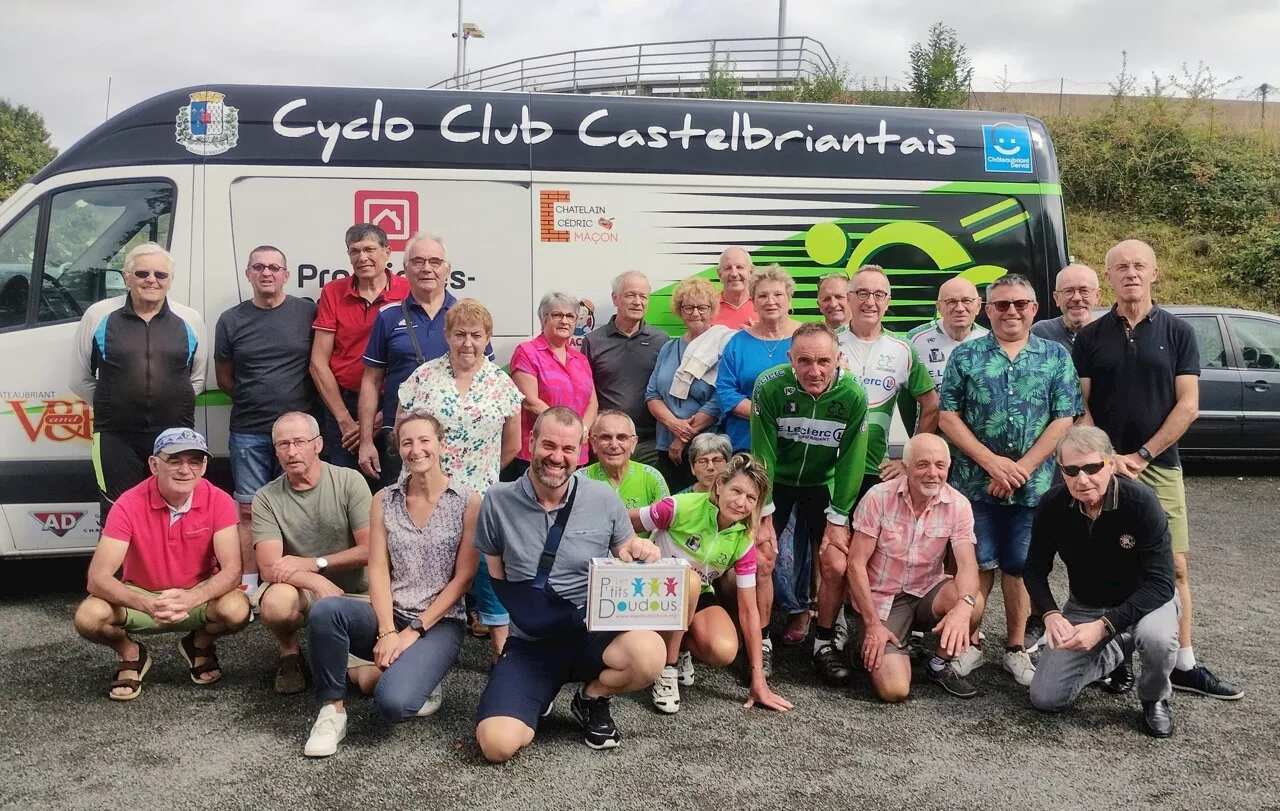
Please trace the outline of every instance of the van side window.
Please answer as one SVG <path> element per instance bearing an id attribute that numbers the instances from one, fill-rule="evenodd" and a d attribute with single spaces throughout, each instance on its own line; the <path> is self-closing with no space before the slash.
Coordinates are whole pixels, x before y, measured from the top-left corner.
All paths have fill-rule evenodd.
<path id="1" fill-rule="evenodd" d="M 174 195 L 172 186 L 163 180 L 87 186 L 61 191 L 52 196 L 47 247 L 44 259 L 38 322 L 44 323 L 78 318 L 88 306 L 102 299 L 123 295 L 126 291 L 122 271 L 125 254 L 137 244 L 150 240 L 169 247 Z"/>
<path id="2" fill-rule="evenodd" d="M 40 206 L 33 206 L 0 235 L 0 330 L 26 324 L 29 304 L 31 283 L 36 250 Z"/>

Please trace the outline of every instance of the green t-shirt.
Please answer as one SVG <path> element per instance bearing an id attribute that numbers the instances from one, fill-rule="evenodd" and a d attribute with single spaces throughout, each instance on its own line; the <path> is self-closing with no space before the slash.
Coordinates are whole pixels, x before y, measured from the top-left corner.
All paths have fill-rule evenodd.
<path id="1" fill-rule="evenodd" d="M 369 527 L 371 496 L 364 477 L 355 470 L 322 463 L 322 472 L 316 486 L 307 490 L 295 490 L 283 475 L 262 487 L 254 497 L 252 504 L 252 528 L 254 544 L 270 540 L 282 540 L 284 554 L 305 557 L 321 557 L 344 551 L 355 546 L 353 532 Z M 368 591 L 366 569 L 362 568 L 340 571 L 325 570 L 324 576 L 347 593 L 364 594 Z"/>
<path id="2" fill-rule="evenodd" d="M 627 473 L 616 487 L 598 462 L 578 470 L 576 475 L 608 484 L 618 495 L 627 510 L 637 509 L 649 506 L 670 495 L 669 488 L 663 476 L 655 467 L 634 461 L 629 462 Z M 648 533 L 639 533 L 639 537 L 649 537 Z"/>
<path id="3" fill-rule="evenodd" d="M 719 529 L 717 506 L 711 503 L 709 493 L 689 493 L 666 498 L 639 510 L 641 523 L 647 529 L 654 531 L 654 539 L 664 557 L 684 558 L 700 575 L 704 592 L 712 590 L 712 583 L 733 566 L 737 588 L 755 587 L 757 566 L 753 536 L 742 522 L 737 522 L 724 529 Z"/>
<path id="4" fill-rule="evenodd" d="M 862 385 L 867 397 L 869 432 L 864 474 L 879 476 L 879 466 L 887 455 L 888 438 L 898 391 L 905 391 L 912 397 L 917 397 L 937 388 L 928 369 L 921 361 L 913 345 L 900 335 L 884 330 L 874 341 L 863 341 L 850 331 L 839 336 L 839 345 L 843 359 Z"/>

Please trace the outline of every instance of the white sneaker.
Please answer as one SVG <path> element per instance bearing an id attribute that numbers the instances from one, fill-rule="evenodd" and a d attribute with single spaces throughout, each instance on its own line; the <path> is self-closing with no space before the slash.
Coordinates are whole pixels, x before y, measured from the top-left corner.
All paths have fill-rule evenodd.
<path id="1" fill-rule="evenodd" d="M 1015 680 L 1022 686 L 1030 686 L 1035 672 L 1035 667 L 1025 649 L 1017 651 L 1009 651 L 1005 653 L 1003 663 L 1004 669 L 1014 676 Z"/>
<path id="2" fill-rule="evenodd" d="M 327 704 L 321 709 L 304 748 L 304 754 L 309 757 L 326 757 L 334 754 L 337 750 L 339 743 L 344 739 L 347 727 L 347 713 L 339 713 L 332 704 Z"/>
<path id="3" fill-rule="evenodd" d="M 651 690 L 651 697 L 655 708 L 664 713 L 671 714 L 678 712 L 680 702 L 677 666 L 666 665 L 660 676 L 654 683 Z"/>
<path id="4" fill-rule="evenodd" d="M 832 644 L 835 649 L 839 651 L 843 651 L 849 639 L 849 629 L 843 606 L 839 611 L 835 624 L 833 634 Z"/>
<path id="5" fill-rule="evenodd" d="M 416 714 L 417 717 L 427 717 L 433 715 L 441 708 L 443 700 L 443 691 L 441 685 L 437 685 L 430 694 Z"/>
<path id="6" fill-rule="evenodd" d="M 694 686 L 696 677 L 692 656 L 689 651 L 681 651 L 679 655 L 677 664 L 678 682 L 681 686 Z"/>
<path id="7" fill-rule="evenodd" d="M 982 649 L 975 645 L 970 645 L 966 650 L 952 661 L 952 667 L 956 674 L 962 677 L 968 676 L 973 671 L 980 667 L 984 664 L 984 654 Z"/>

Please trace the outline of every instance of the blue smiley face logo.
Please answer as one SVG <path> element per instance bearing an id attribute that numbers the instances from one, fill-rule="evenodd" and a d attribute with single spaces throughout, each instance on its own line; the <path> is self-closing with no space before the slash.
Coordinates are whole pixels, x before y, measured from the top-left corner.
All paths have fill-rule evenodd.
<path id="1" fill-rule="evenodd" d="M 1033 169 L 1033 153 L 1030 130 L 1026 127 L 1002 122 L 996 124 L 983 126 L 983 135 L 985 166 L 987 172 L 1002 172 L 1031 173 Z"/>

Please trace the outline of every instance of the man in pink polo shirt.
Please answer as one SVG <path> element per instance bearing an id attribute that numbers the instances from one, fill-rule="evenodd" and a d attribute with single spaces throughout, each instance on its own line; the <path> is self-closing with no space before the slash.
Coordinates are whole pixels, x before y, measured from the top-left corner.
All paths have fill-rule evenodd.
<path id="1" fill-rule="evenodd" d="M 171 428 L 158 435 L 148 462 L 152 476 L 122 494 L 110 509 L 88 572 L 88 597 L 77 609 L 74 623 L 79 634 L 90 641 L 112 648 L 117 653 L 116 676 L 109 689 L 108 698 L 122 701 L 137 698 L 153 661 L 144 645 L 131 639 L 130 634 L 187 632 L 178 643 L 179 653 L 188 665 L 191 680 L 198 685 L 210 685 L 222 678 L 213 639 L 242 629 L 250 622 L 250 603 L 239 587 L 241 574 L 237 508 L 233 498 L 203 479 L 210 454 L 204 436 L 189 428 Z"/>
<path id="2" fill-rule="evenodd" d="M 966 498 L 946 483 L 951 458 L 947 444 L 935 434 L 919 434 L 907 441 L 904 452 L 905 476 L 876 485 L 861 499 L 851 520 L 852 536 L 847 550 L 830 541 L 820 550 L 823 583 L 837 582 L 846 577 L 855 606 L 862 658 L 878 697 L 890 703 L 907 699 L 911 680 L 911 661 L 906 647 L 913 629 L 940 634 L 939 645 L 925 670 L 930 678 L 956 697 L 971 698 L 978 692 L 952 668 L 952 660 L 968 648 L 970 637 L 980 626 L 984 604 L 979 588 L 972 507 Z M 944 572 L 949 547 L 957 564 L 954 579 Z"/>
<path id="3" fill-rule="evenodd" d="M 755 268 L 749 253 L 741 247 L 731 246 L 723 251 L 720 257 L 717 270 L 719 279 L 722 285 L 722 293 L 718 313 L 711 323 L 727 326 L 733 329 L 742 329 L 756 323 L 757 315 L 748 292 L 747 282 Z"/>

